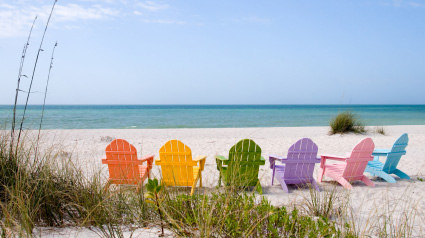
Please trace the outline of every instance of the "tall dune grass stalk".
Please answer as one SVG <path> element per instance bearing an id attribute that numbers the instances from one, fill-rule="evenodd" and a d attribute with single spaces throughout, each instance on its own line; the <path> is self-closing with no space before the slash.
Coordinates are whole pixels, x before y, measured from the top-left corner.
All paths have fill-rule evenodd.
<path id="1" fill-rule="evenodd" d="M 36 70 L 38 61 L 40 54 L 41 51 L 43 51 L 42 47 L 44 40 L 48 27 L 49 23 L 55 7 L 57 0 L 54 1 L 54 2 L 47 21 L 42 37 L 39 48 L 38 49 L 36 58 L 34 64 L 33 70 L 29 87 L 27 94 L 26 102 L 24 108 L 19 131 L 18 135 L 17 144 L 19 144 L 22 130 L 23 128 L 23 124 L 25 119 L 25 115 L 28 104 L 29 98 L 30 96 Z"/>
<path id="2" fill-rule="evenodd" d="M 54 53 L 57 46 L 57 42 L 56 42 L 53 48 L 51 58 L 49 70 L 45 89 L 44 98 L 42 109 L 42 112 L 40 120 L 38 133 L 37 138 L 37 142 L 35 152 L 35 160 L 36 162 L 38 147 L 39 146 L 40 134 L 41 130 L 44 116 L 44 112 L 46 100 L 48 87 L 49 83 L 51 70 L 53 66 Z"/>
<path id="3" fill-rule="evenodd" d="M 20 89 L 20 85 L 21 77 L 27 77 L 26 75 L 22 75 L 22 72 L 25 60 L 26 54 L 27 48 L 28 50 L 29 43 L 34 25 L 36 20 L 37 20 L 37 16 L 36 16 L 32 24 L 30 31 L 28 35 L 27 41 L 24 46 L 22 52 L 20 65 L 18 73 L 17 87 L 16 89 L 14 105 L 13 110 L 13 115 L 11 131 L 11 141 L 10 145 L 12 149 L 14 141 L 14 135 L 16 119 L 16 114 L 17 102 Z"/>

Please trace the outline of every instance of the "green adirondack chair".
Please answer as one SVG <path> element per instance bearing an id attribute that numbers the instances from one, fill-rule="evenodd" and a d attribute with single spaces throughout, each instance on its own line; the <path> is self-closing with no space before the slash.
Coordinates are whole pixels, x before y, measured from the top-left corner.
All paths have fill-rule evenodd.
<path id="1" fill-rule="evenodd" d="M 261 155 L 261 149 L 253 140 L 247 139 L 243 139 L 236 144 L 230 149 L 228 158 L 223 157 L 225 156 L 217 155 L 216 158 L 217 168 L 220 172 L 218 186 L 221 186 L 221 180 L 223 179 L 225 186 L 247 187 L 251 187 L 255 186 L 260 194 L 262 194 L 262 189 L 258 178 L 259 166 L 265 164 L 265 159 Z"/>

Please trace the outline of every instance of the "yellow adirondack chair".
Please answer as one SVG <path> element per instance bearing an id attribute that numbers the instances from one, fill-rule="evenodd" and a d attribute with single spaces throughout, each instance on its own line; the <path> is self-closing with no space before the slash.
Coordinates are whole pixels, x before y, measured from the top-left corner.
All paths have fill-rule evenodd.
<path id="1" fill-rule="evenodd" d="M 190 195 L 193 195 L 198 179 L 200 182 L 200 187 L 202 187 L 202 171 L 203 171 L 206 159 L 206 156 L 199 156 L 194 159 L 192 157 L 191 149 L 180 141 L 178 140 L 170 140 L 161 147 L 159 153 L 159 158 L 155 158 L 155 164 L 161 166 L 162 172 L 162 183 L 167 186 L 190 186 L 192 187 Z"/>

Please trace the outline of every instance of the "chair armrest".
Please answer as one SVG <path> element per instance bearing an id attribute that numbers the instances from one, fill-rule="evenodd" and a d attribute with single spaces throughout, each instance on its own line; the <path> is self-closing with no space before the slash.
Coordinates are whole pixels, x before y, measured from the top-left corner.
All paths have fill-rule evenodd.
<path id="1" fill-rule="evenodd" d="M 331 155 L 320 155 L 321 157 L 321 163 L 320 167 L 323 168 L 324 168 L 324 166 L 326 162 L 326 160 L 331 160 L 342 161 L 346 161 L 347 159 L 347 157 L 343 157 Z"/>
<path id="2" fill-rule="evenodd" d="M 269 155 L 269 161 L 271 159 L 276 160 L 283 161 L 281 160 L 286 160 L 287 158 L 282 156 L 276 155 Z"/>
<path id="3" fill-rule="evenodd" d="M 141 162 L 145 162 L 146 161 L 149 168 L 149 169 L 153 169 L 152 168 L 154 157 L 154 155 L 146 155 L 139 159 Z"/>
<path id="4" fill-rule="evenodd" d="M 229 159 L 221 155 L 216 155 L 215 158 L 221 160 L 222 161 L 227 160 Z"/>
<path id="5" fill-rule="evenodd" d="M 221 171 L 222 166 L 224 161 L 228 161 L 228 158 L 225 157 L 220 155 L 216 155 L 215 157 L 217 166 L 217 170 L 220 171 Z"/>
<path id="6" fill-rule="evenodd" d="M 155 158 L 154 157 L 154 161 L 156 165 L 160 165 L 161 161 L 161 160 L 159 156 Z"/>
<path id="7" fill-rule="evenodd" d="M 375 149 L 374 148 L 373 153 L 388 153 L 392 150 L 388 149 Z"/>
<path id="8" fill-rule="evenodd" d="M 203 156 L 198 156 L 194 159 L 192 160 L 200 163 L 200 168 L 202 172 L 204 169 L 205 164 L 206 160 L 206 157 L 208 156 L 205 156 L 201 155 Z"/>
<path id="9" fill-rule="evenodd" d="M 260 158 L 260 163 L 261 161 L 260 165 L 265 165 L 265 161 L 266 161 L 264 157 L 262 155 Z"/>
<path id="10" fill-rule="evenodd" d="M 373 153 L 372 151 L 372 156 L 374 156 L 374 161 L 379 161 L 379 157 L 382 156 L 388 156 L 391 151 L 390 149 L 374 149 Z"/>
<path id="11" fill-rule="evenodd" d="M 151 164 L 153 162 L 154 158 L 154 155 L 146 155 L 141 158 L 139 160 L 143 162 L 151 160 L 149 161 L 152 161 Z"/>
<path id="12" fill-rule="evenodd" d="M 113 165 L 142 165 L 143 163 L 142 161 L 138 160 L 117 160 L 109 159 L 111 160 L 103 159 L 102 162 L 102 164 Z"/>
<path id="13" fill-rule="evenodd" d="M 287 158 L 277 155 L 269 155 L 270 168 L 273 169 L 274 169 L 275 165 L 275 161 L 277 160 L 282 161 L 287 159 Z"/>
<path id="14" fill-rule="evenodd" d="M 348 157 L 344 157 L 331 155 L 319 155 L 321 156 L 321 159 L 338 160 L 336 161 L 346 161 Z"/>

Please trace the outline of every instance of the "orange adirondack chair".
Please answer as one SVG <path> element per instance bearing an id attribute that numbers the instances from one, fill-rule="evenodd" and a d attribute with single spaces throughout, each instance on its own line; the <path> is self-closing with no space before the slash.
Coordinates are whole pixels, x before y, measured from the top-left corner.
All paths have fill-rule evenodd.
<path id="1" fill-rule="evenodd" d="M 375 187 L 374 183 L 363 174 L 368 163 L 368 162 L 373 160 L 372 153 L 374 149 L 374 144 L 371 138 L 366 138 L 356 145 L 350 155 L 346 157 L 342 157 L 329 155 L 321 155 L 321 162 L 318 180 L 318 182 L 322 182 L 323 175 L 327 176 L 332 178 L 345 187 L 345 188 L 350 189 L 352 188 L 350 182 L 357 180 L 361 180 L 368 186 Z M 342 161 L 346 163 L 334 164 L 326 164 L 326 160 L 331 160 Z"/>
<path id="2" fill-rule="evenodd" d="M 167 186 L 190 186 L 192 187 L 190 195 L 193 195 L 198 179 L 200 182 L 200 187 L 202 187 L 202 171 L 203 171 L 206 159 L 206 156 L 199 156 L 194 159 L 192 157 L 191 149 L 180 141 L 178 140 L 170 140 L 163 145 L 160 149 L 159 154 L 159 158 L 155 158 L 155 164 L 161 166 L 162 172 L 162 183 Z"/>
<path id="3" fill-rule="evenodd" d="M 102 158 L 102 164 L 107 164 L 109 172 L 109 178 L 104 190 L 108 189 L 111 184 L 132 184 L 137 185 L 137 190 L 142 185 L 145 179 L 149 177 L 153 162 L 154 156 L 152 155 L 147 155 L 140 159 L 137 158 L 137 152 L 136 148 L 125 140 L 121 139 L 116 139 L 107 146 L 105 150 L 106 154 L 106 158 Z M 147 165 L 143 165 L 144 162 L 147 162 Z"/>

